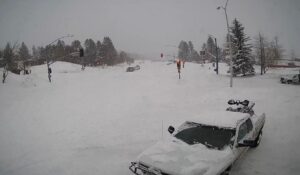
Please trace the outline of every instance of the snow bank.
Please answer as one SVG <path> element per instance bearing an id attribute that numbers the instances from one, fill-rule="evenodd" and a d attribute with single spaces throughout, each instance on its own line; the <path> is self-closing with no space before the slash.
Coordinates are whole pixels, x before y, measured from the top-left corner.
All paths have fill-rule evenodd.
<path id="1" fill-rule="evenodd" d="M 182 73 L 182 79 L 179 80 L 175 63 L 168 65 L 164 62 L 147 62 L 140 64 L 141 70 L 126 74 L 126 65 L 114 67 L 94 68 L 87 67 L 85 71 L 80 71 L 81 66 L 67 63 L 57 62 L 52 65 L 52 83 L 48 82 L 46 65 L 32 67 L 32 75 L 19 75 L 9 74 L 6 83 L 0 85 L 0 174 L 9 175 L 33 175 L 100 174 L 114 175 L 119 174 L 131 174 L 128 168 L 130 161 L 135 160 L 136 156 L 149 146 L 154 144 L 163 137 L 168 136 L 167 127 L 181 121 L 205 114 L 205 111 L 223 111 L 228 99 L 247 99 L 256 102 L 255 110 L 258 114 L 264 112 L 268 115 L 261 144 L 257 149 L 250 150 L 245 156 L 232 170 L 232 174 L 299 174 L 300 153 L 298 147 L 300 143 L 299 111 L 300 97 L 300 87 L 293 85 L 284 85 L 279 83 L 279 77 L 286 70 L 276 69 L 269 70 L 266 75 L 243 78 L 234 78 L 233 88 L 229 88 L 229 76 L 225 73 L 229 68 L 225 65 L 220 65 L 220 75 L 216 75 L 211 64 L 203 65 L 186 63 Z"/>

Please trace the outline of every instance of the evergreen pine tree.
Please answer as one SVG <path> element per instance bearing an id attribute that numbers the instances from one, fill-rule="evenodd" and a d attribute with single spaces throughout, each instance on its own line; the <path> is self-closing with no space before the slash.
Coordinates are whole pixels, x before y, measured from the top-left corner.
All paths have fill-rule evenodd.
<path id="1" fill-rule="evenodd" d="M 203 52 L 204 51 L 205 51 L 207 47 L 206 44 L 207 43 L 203 43 L 201 48 Z"/>
<path id="2" fill-rule="evenodd" d="M 253 63 L 251 54 L 252 50 L 252 46 L 251 45 L 247 43 L 250 39 L 244 32 L 244 28 L 240 22 L 236 19 L 234 19 L 233 24 L 231 28 L 231 34 L 232 40 L 231 38 L 232 43 L 233 65 L 233 73 L 235 76 L 238 75 L 242 75 L 253 74 L 254 72 Z"/>
<path id="3" fill-rule="evenodd" d="M 38 46 L 39 57 L 40 55 L 40 60 L 45 61 L 46 61 L 49 56 L 48 55 L 48 50 L 47 52 L 46 48 L 45 48 L 41 46 L 39 48 Z"/>
<path id="4" fill-rule="evenodd" d="M 206 53 L 206 59 L 208 59 L 212 61 L 215 61 L 215 58 L 217 54 L 216 49 L 217 51 L 217 46 L 214 39 L 213 40 L 212 36 L 208 36 L 206 47 L 206 51 L 209 53 Z"/>
<path id="5" fill-rule="evenodd" d="M 33 45 L 32 48 L 32 56 L 34 60 L 38 60 L 40 56 L 39 53 L 38 49 Z"/>
<path id="6" fill-rule="evenodd" d="M 59 39 L 57 43 L 55 47 L 54 45 L 55 50 L 54 48 L 54 56 L 56 60 L 60 60 L 64 59 L 61 57 L 63 57 L 67 54 L 65 54 L 65 45 L 64 41 L 60 40 Z"/>
<path id="7" fill-rule="evenodd" d="M 216 51 L 215 47 L 215 43 L 212 37 L 210 35 L 207 40 L 207 44 L 206 47 L 207 45 L 207 50 L 210 54 L 215 55 L 215 49 Z"/>
<path id="8" fill-rule="evenodd" d="M 98 40 L 96 44 L 97 50 L 97 56 L 101 54 L 100 53 L 102 45 L 100 41 Z"/>
<path id="9" fill-rule="evenodd" d="M 189 53 L 189 46 L 187 42 L 185 41 L 181 41 L 178 47 L 179 51 L 178 49 L 178 58 L 186 61 L 188 57 Z"/>
<path id="10" fill-rule="evenodd" d="M 117 59 L 116 61 L 118 55 L 116 50 L 113 44 L 111 39 L 108 37 L 104 37 L 102 44 L 102 49 L 100 53 L 100 57 L 101 55 L 104 59 L 105 63 L 109 65 L 113 65 L 117 63 Z"/>
<path id="11" fill-rule="evenodd" d="M 7 44 L 4 50 L 3 49 L 3 53 L 4 63 L 5 63 L 3 72 L 2 77 L 3 77 L 2 82 L 3 83 L 5 83 L 5 80 L 8 74 L 8 70 L 12 70 L 13 68 L 12 69 L 13 55 L 14 57 L 13 49 L 10 44 L 11 43 L 7 43 Z"/>
<path id="12" fill-rule="evenodd" d="M 71 47 L 73 52 L 78 51 L 79 51 L 80 48 L 82 48 L 81 43 L 79 40 L 75 40 L 71 43 Z"/>
<path id="13" fill-rule="evenodd" d="M 84 44 L 85 46 L 85 56 L 87 60 L 87 62 L 91 63 L 89 64 L 94 64 L 94 63 L 96 56 L 96 52 L 97 50 L 95 42 L 91 39 L 86 39 Z"/>
<path id="14" fill-rule="evenodd" d="M 7 43 L 5 49 L 3 51 L 3 56 L 5 63 L 8 67 L 9 71 L 10 70 L 12 65 L 14 53 L 13 54 L 13 49 L 10 44 L 11 43 Z"/>
<path id="15" fill-rule="evenodd" d="M 19 49 L 19 55 L 23 63 L 23 70 L 25 75 L 26 64 L 27 65 L 26 61 L 31 58 L 30 57 L 29 51 L 25 43 L 23 42 L 22 41 L 21 47 Z"/>
<path id="16" fill-rule="evenodd" d="M 190 40 L 188 43 L 188 57 L 187 61 L 193 61 L 194 57 L 193 59 L 194 55 L 194 47 L 192 42 Z"/>

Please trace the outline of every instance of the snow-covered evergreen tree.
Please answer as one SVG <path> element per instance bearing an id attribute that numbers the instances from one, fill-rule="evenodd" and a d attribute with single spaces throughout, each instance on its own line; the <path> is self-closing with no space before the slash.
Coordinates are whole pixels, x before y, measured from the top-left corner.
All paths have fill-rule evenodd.
<path id="1" fill-rule="evenodd" d="M 35 60 L 39 59 L 40 55 L 40 54 L 37 48 L 33 45 L 32 48 L 32 58 Z"/>
<path id="2" fill-rule="evenodd" d="M 187 42 L 185 41 L 181 41 L 178 47 L 179 51 L 178 49 L 178 57 L 179 59 L 187 61 L 189 54 L 189 46 Z"/>
<path id="3" fill-rule="evenodd" d="M 81 47 L 82 49 L 81 42 L 79 40 L 75 40 L 71 43 L 71 47 L 73 52 L 76 51 L 78 51 Z"/>
<path id="4" fill-rule="evenodd" d="M 98 40 L 96 43 L 97 51 L 97 56 L 101 55 L 100 54 L 101 49 L 102 45 L 101 41 Z"/>
<path id="5" fill-rule="evenodd" d="M 89 64 L 93 64 L 96 57 L 97 47 L 96 49 L 96 44 L 93 39 L 89 38 L 91 39 L 86 39 L 84 43 L 85 49 L 85 62 Z"/>
<path id="6" fill-rule="evenodd" d="M 212 37 L 210 35 L 207 40 L 206 49 L 210 54 L 215 56 L 216 54 L 216 45 Z"/>
<path id="7" fill-rule="evenodd" d="M 194 47 L 193 43 L 191 42 L 193 41 L 188 41 L 188 57 L 187 61 L 193 61 Z"/>
<path id="8" fill-rule="evenodd" d="M 19 49 L 19 55 L 23 63 L 23 71 L 25 75 L 26 65 L 27 65 L 26 61 L 31 57 L 29 53 L 29 49 L 28 48 L 24 42 L 22 42 L 21 47 Z"/>
<path id="9" fill-rule="evenodd" d="M 194 45 L 193 45 L 192 41 L 188 41 L 188 42 L 182 40 L 179 45 L 178 48 L 178 58 L 183 61 L 191 62 L 196 61 L 200 61 L 201 58 L 197 51 L 194 49 Z"/>
<path id="10" fill-rule="evenodd" d="M 104 60 L 105 64 L 109 65 L 113 65 L 117 63 L 118 61 L 116 60 L 118 55 L 118 53 L 114 46 L 114 45 L 111 39 L 107 36 L 106 38 L 105 36 L 101 45 L 100 54 L 100 56 L 104 58 Z"/>
<path id="11" fill-rule="evenodd" d="M 53 53 L 54 51 L 54 56 L 56 60 L 61 60 L 63 56 L 64 57 L 66 55 L 65 50 L 65 42 L 62 40 L 58 40 L 57 43 L 54 48 Z"/>
<path id="12" fill-rule="evenodd" d="M 10 43 L 7 43 L 5 49 L 3 51 L 3 56 L 5 64 L 9 67 L 7 68 L 10 69 L 12 65 L 14 54 L 13 47 L 11 47 Z"/>
<path id="13" fill-rule="evenodd" d="M 236 77 L 236 75 L 241 75 L 245 76 L 246 75 L 253 74 L 255 71 L 253 67 L 254 62 L 252 56 L 251 57 L 252 48 L 251 44 L 246 43 L 251 39 L 244 33 L 244 28 L 240 22 L 236 19 L 234 19 L 233 24 L 231 28 L 231 35 L 233 60 L 233 73 Z"/>

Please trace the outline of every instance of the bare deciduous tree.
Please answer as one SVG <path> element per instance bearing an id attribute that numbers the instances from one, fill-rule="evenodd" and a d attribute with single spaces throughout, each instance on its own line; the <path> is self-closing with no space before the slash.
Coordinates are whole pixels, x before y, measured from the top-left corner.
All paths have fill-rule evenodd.
<path id="1" fill-rule="evenodd" d="M 265 49 L 267 46 L 267 40 L 265 36 L 262 35 L 264 34 L 259 33 L 259 35 L 254 38 L 255 40 L 254 44 L 255 52 L 255 56 L 257 60 L 256 60 L 261 66 L 261 75 L 265 73 L 266 73 L 266 58 Z"/>

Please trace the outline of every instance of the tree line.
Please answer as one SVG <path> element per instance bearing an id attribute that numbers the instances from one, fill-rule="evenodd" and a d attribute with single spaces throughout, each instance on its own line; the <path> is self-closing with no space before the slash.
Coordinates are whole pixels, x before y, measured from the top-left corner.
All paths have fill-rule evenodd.
<path id="1" fill-rule="evenodd" d="M 254 39 L 254 50 L 255 60 L 257 64 L 261 65 L 261 74 L 267 73 L 266 72 L 267 70 L 270 65 L 274 65 L 278 64 L 278 61 L 282 60 L 284 50 L 280 44 L 279 45 L 279 40 L 277 36 L 276 36 L 272 39 L 271 40 L 269 39 L 261 33 L 259 33 Z M 295 56 L 292 55 L 292 59 L 295 59 Z"/>
<path id="2" fill-rule="evenodd" d="M 194 48 L 192 42 L 180 41 L 178 48 L 178 58 L 187 61 L 203 62 L 207 60 L 214 62 L 217 56 L 219 61 L 230 63 L 230 54 L 229 49 L 230 45 L 229 38 L 231 41 L 232 56 L 233 68 L 233 76 L 243 75 L 242 76 L 255 74 L 253 65 L 257 64 L 261 65 L 261 74 L 265 73 L 269 66 L 276 64 L 282 59 L 284 51 L 279 43 L 279 39 L 276 35 L 273 40 L 269 41 L 263 34 L 259 33 L 254 39 L 253 43 L 250 42 L 251 38 L 245 34 L 244 27 L 238 19 L 234 19 L 230 27 L 230 34 L 226 36 L 225 43 L 223 44 L 223 48 L 217 46 L 216 40 L 214 40 L 212 36 L 208 36 L 207 42 L 203 44 L 200 52 L 198 53 Z"/>
<path id="3" fill-rule="evenodd" d="M 0 49 L 0 56 L 1 60 L 0 67 L 4 67 L 11 71 L 22 70 L 26 71 L 26 66 L 32 65 L 36 65 L 45 64 L 47 60 L 51 62 L 58 61 L 63 61 L 90 66 L 107 65 L 112 66 L 121 63 L 125 62 L 129 63 L 134 62 L 134 59 L 129 56 L 129 54 L 123 51 L 118 52 L 115 48 L 112 40 L 108 37 L 104 37 L 102 42 L 99 40 L 95 42 L 93 39 L 89 38 L 85 40 L 83 44 L 78 40 L 72 41 L 70 45 L 66 44 L 63 40 L 59 40 L 55 43 L 51 45 L 35 47 L 37 46 L 32 47 L 31 54 L 26 44 L 23 41 L 20 46 L 18 43 L 10 44 L 12 43 L 8 42 L 3 50 Z M 84 55 L 81 59 L 79 56 L 79 49 L 84 49 Z"/>
<path id="4" fill-rule="evenodd" d="M 181 41 L 178 47 L 178 58 L 179 58 L 184 61 L 193 62 L 197 62 L 201 61 L 201 58 L 198 52 L 194 49 L 194 45 L 193 45 L 192 41 L 187 41 L 189 42 L 183 41 Z"/>

